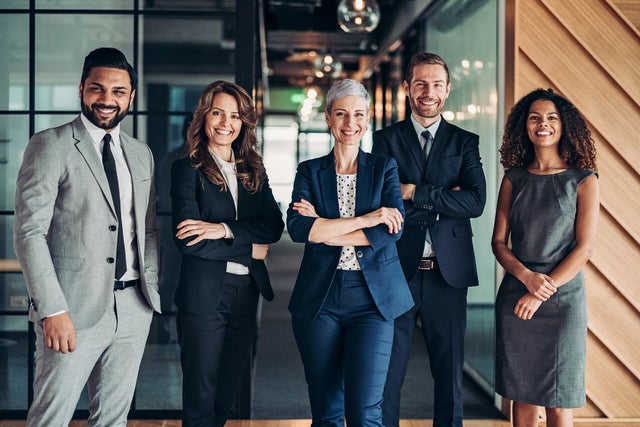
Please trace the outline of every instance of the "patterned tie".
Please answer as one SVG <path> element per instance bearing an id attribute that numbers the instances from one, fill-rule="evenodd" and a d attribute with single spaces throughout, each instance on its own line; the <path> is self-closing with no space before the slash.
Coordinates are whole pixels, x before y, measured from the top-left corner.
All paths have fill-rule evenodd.
<path id="1" fill-rule="evenodd" d="M 118 181 L 115 160 L 112 153 L 111 146 L 112 139 L 110 134 L 106 133 L 103 139 L 103 157 L 102 155 L 103 164 L 108 181 L 118 220 L 118 231 L 116 257 L 115 280 L 119 280 L 123 276 L 126 271 L 126 261 L 122 226 L 122 222 Z"/>
<path id="2" fill-rule="evenodd" d="M 426 141 L 426 142 L 423 147 L 423 151 L 425 159 L 426 160 L 428 159 L 429 153 L 433 144 L 433 137 L 429 131 L 427 130 L 426 130 L 421 133 L 421 135 Z"/>
<path id="3" fill-rule="evenodd" d="M 421 133 L 421 135 L 426 141 L 423 147 L 423 151 L 425 160 L 425 164 L 427 162 L 430 151 L 433 144 L 433 137 L 431 133 L 427 130 L 426 130 Z M 425 238 L 426 243 L 430 245 L 432 244 L 430 233 L 430 231 L 427 227 Z"/>

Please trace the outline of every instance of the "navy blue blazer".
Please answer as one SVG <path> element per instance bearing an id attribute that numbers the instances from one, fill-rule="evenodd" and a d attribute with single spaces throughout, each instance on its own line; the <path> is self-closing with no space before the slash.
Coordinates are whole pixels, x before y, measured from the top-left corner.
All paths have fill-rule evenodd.
<path id="1" fill-rule="evenodd" d="M 227 224 L 234 235 L 234 239 L 207 240 L 192 246 L 185 246 L 191 239 L 174 239 L 182 254 L 182 260 L 178 286 L 176 291 L 175 302 L 178 308 L 197 314 L 213 311 L 220 299 L 227 261 L 233 261 L 249 267 L 251 277 L 265 299 L 272 300 L 274 296 L 265 264 L 262 260 L 251 259 L 252 243 L 271 244 L 279 241 L 284 225 L 281 212 L 274 198 L 266 176 L 261 190 L 251 195 L 238 181 L 238 210 L 237 221 L 234 201 L 228 189 L 224 191 L 210 181 L 199 171 L 195 169 L 188 158 L 175 160 L 172 166 L 171 177 L 172 219 L 174 230 L 182 220 L 191 219 L 215 223 L 223 222 Z"/>
<path id="2" fill-rule="evenodd" d="M 486 184 L 479 152 L 479 136 L 442 120 L 435 137 L 426 166 L 420 142 L 410 118 L 374 132 L 372 152 L 392 156 L 398 163 L 400 183 L 417 185 L 413 200 L 403 201 L 406 210 L 404 234 L 397 244 L 403 270 L 408 282 L 416 274 L 424 246 L 426 228 L 429 228 L 440 271 L 446 282 L 452 287 L 459 288 L 478 285 L 477 269 L 472 241 L 472 230 L 470 218 L 481 216 L 486 202 Z M 450 190 L 457 185 L 461 190 Z"/>
<path id="3" fill-rule="evenodd" d="M 340 218 L 334 154 L 332 150 L 328 155 L 300 163 L 295 177 L 292 200 L 287 212 L 287 227 L 293 242 L 305 243 L 305 250 L 289 306 L 291 314 L 299 319 L 311 321 L 318 315 L 337 269 L 342 247 L 308 241 L 309 232 L 316 218 L 302 216 L 293 209 L 293 203 L 304 199 L 312 203 L 319 217 L 331 219 Z M 411 294 L 401 268 L 395 243 L 402 233 L 389 234 L 387 226 L 381 224 L 363 230 L 371 246 L 356 246 L 356 255 L 369 290 L 378 309 L 385 319 L 394 319 L 409 310 L 414 304 Z M 360 150 L 358 156 L 355 216 L 361 216 L 382 207 L 394 207 L 404 214 L 395 159 L 389 157 L 366 153 Z"/>

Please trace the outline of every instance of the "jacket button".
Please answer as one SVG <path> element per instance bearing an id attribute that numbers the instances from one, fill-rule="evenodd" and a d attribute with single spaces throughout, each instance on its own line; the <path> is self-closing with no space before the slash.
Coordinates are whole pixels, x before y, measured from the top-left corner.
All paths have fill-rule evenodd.
<path id="1" fill-rule="evenodd" d="M 110 264 L 114 263 L 115 260 L 113 259 L 115 258 L 109 257 L 106 260 L 106 262 Z"/>
<path id="2" fill-rule="evenodd" d="M 110 225 L 109 228 L 110 231 L 116 231 L 117 229 L 118 228 L 114 225 Z"/>
<path id="3" fill-rule="evenodd" d="M 362 251 L 357 251 L 356 254 L 357 258 L 362 258 L 363 256 L 363 255 Z"/>

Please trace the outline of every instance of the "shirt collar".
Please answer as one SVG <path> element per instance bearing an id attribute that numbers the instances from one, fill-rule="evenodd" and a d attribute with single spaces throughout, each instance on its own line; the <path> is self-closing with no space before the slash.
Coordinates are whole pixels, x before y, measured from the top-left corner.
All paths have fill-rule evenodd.
<path id="1" fill-rule="evenodd" d="M 95 145 L 99 148 L 103 138 L 106 133 L 106 131 L 92 123 L 85 115 L 81 113 L 80 116 L 81 120 Z M 109 132 L 112 136 L 112 140 L 116 146 L 120 146 L 120 123 L 118 123 L 114 129 Z"/>
<path id="2" fill-rule="evenodd" d="M 220 169 L 220 170 L 225 169 L 229 169 L 234 171 L 235 173 L 235 156 L 233 150 L 231 152 L 231 160 L 232 161 L 228 162 L 216 155 L 213 151 L 209 149 L 209 152 Z"/>
<path id="3" fill-rule="evenodd" d="M 428 130 L 435 141 L 435 136 L 438 129 L 442 120 L 442 116 L 438 116 L 438 119 L 430 126 L 426 128 L 424 128 L 421 124 L 417 122 L 413 116 L 413 114 L 411 114 L 411 120 L 417 135 L 421 136 L 422 132 L 426 130 Z"/>

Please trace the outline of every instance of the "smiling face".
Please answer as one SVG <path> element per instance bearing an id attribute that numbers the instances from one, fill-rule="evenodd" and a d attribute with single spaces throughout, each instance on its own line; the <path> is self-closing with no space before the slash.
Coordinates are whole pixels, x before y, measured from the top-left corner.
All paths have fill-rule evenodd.
<path id="1" fill-rule="evenodd" d="M 369 119 L 369 106 L 366 100 L 359 96 L 350 95 L 334 100 L 332 107 L 331 112 L 325 112 L 325 117 L 328 125 L 335 140 L 336 144 L 358 145 L 366 132 Z"/>
<path id="2" fill-rule="evenodd" d="M 447 82 L 447 74 L 445 68 L 439 64 L 421 64 L 414 67 L 411 82 L 404 81 L 403 86 L 405 94 L 409 100 L 412 114 L 416 120 L 425 128 L 436 122 L 440 115 L 450 91 L 450 83 Z"/>
<path id="3" fill-rule="evenodd" d="M 129 73 L 125 70 L 107 67 L 93 67 L 84 83 L 79 85 L 79 91 L 82 112 L 90 122 L 99 127 L 108 131 L 112 130 L 127 114 L 135 96 L 135 92 L 132 88 Z"/>
<path id="4" fill-rule="evenodd" d="M 552 101 L 539 99 L 533 102 L 530 106 L 526 124 L 528 137 L 535 147 L 545 147 L 558 145 L 562 134 L 562 122 L 556 106 Z"/>
<path id="5" fill-rule="evenodd" d="M 238 103 L 235 97 L 226 93 L 221 92 L 214 96 L 211 109 L 206 115 L 204 129 L 204 131 L 208 139 L 208 146 L 217 155 L 223 159 L 229 161 L 230 159 L 232 143 L 236 140 L 240 133 L 243 123 L 240 116 Z"/>

